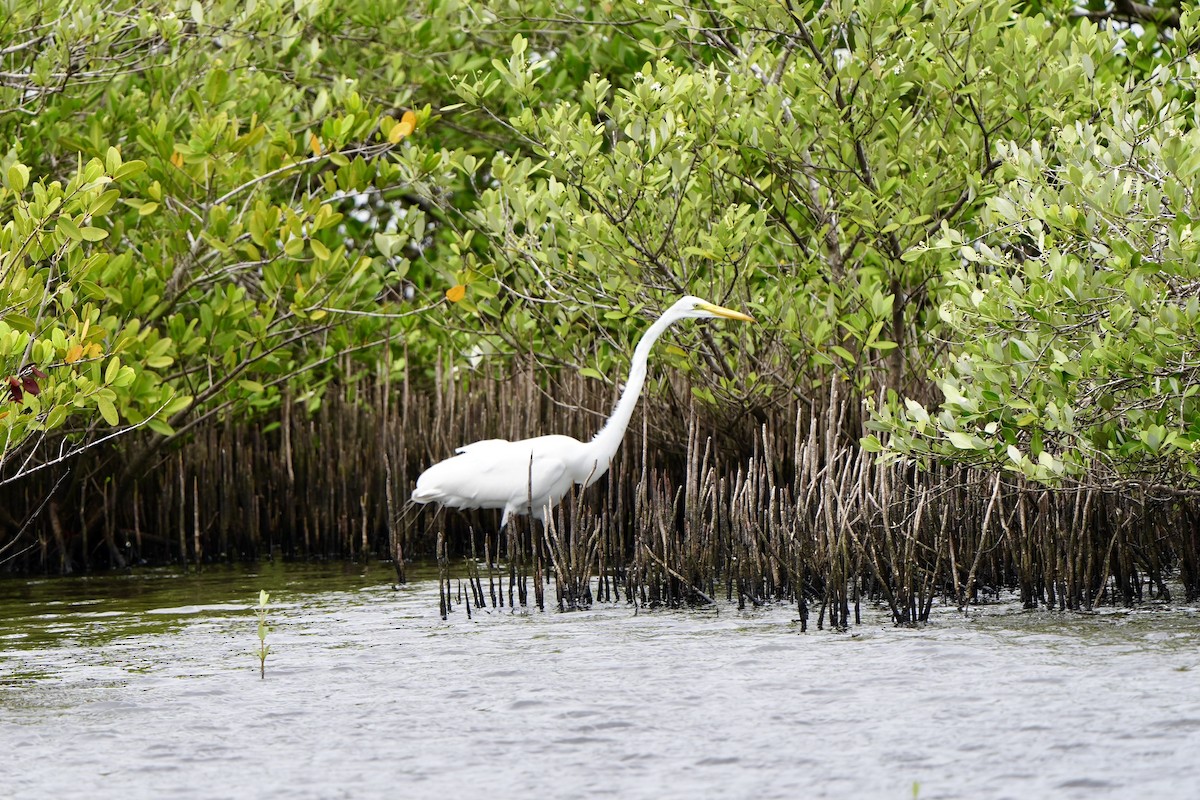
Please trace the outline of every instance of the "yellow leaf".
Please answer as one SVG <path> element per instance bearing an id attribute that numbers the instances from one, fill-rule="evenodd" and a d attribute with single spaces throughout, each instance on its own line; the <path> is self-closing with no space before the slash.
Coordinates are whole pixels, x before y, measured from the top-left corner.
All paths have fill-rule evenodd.
<path id="1" fill-rule="evenodd" d="M 466 287 L 461 284 L 457 284 L 445 292 L 446 299 L 452 303 L 456 303 L 460 301 L 465 297 L 466 291 Z"/>
<path id="2" fill-rule="evenodd" d="M 183 164 L 183 157 L 181 153 L 175 150 L 170 158 L 170 163 L 178 168 L 182 168 Z"/>
<path id="3" fill-rule="evenodd" d="M 64 359 L 67 364 L 78 362 L 83 354 L 83 346 L 76 344 L 67 349 Z"/>
<path id="4" fill-rule="evenodd" d="M 396 135 L 394 131 L 399 130 L 399 134 L 397 140 L 402 137 L 410 135 L 414 132 L 417 122 L 415 113 L 411 110 L 407 110 L 403 115 L 400 122 L 393 130 L 393 136 Z"/>
<path id="5" fill-rule="evenodd" d="M 90 343 L 84 353 L 86 357 L 91 358 L 99 357 L 103 352 L 101 345 L 98 343 Z"/>
<path id="6" fill-rule="evenodd" d="M 315 155 L 321 155 L 322 150 L 319 138 L 314 134 L 310 134 L 309 147 Z"/>

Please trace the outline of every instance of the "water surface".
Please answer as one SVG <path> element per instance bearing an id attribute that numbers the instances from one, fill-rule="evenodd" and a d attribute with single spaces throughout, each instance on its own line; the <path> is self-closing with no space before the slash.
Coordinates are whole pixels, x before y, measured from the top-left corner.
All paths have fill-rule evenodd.
<path id="1" fill-rule="evenodd" d="M 436 583 L 421 580 L 394 591 L 387 566 L 272 566 L 251 570 L 210 570 L 197 577 L 156 570 L 115 577 L 0 581 L 0 797 L 177 798 L 547 797 L 696 798 L 912 798 L 972 798 L 1200 797 L 1200 614 L 1195 609 L 1147 610 L 1079 616 L 991 607 L 966 617 L 947 609 L 923 630 L 895 629 L 881 612 L 847 634 L 799 631 L 792 609 L 636 612 L 623 604 L 581 612 L 478 612 L 472 621 L 459 609 L 444 623 L 437 615 Z M 266 681 L 259 679 L 253 606 L 261 587 L 273 592 Z"/>

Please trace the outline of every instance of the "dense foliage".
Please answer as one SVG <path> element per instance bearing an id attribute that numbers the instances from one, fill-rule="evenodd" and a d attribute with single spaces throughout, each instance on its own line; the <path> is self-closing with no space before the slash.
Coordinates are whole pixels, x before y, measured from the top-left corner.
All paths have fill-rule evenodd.
<path id="1" fill-rule="evenodd" d="M 976 225 L 947 225 L 924 246 L 905 257 L 937 260 L 946 296 L 937 311 L 950 350 L 934 371 L 943 400 L 939 411 L 894 398 L 879 414 L 878 427 L 889 432 L 893 453 L 927 453 L 1017 471 L 1046 482 L 1086 475 L 1106 481 L 1135 480 L 1178 489 L 1193 489 L 1199 476 L 1200 408 L 1195 395 L 1200 388 L 1200 249 L 1194 229 L 1198 211 L 1195 194 L 1200 165 L 1195 96 L 1200 61 L 1190 53 L 1190 28 L 1163 41 L 1160 64 L 1136 82 L 1130 77 L 1097 98 L 1095 112 L 1080 118 L 1062 118 L 1047 135 L 1025 144 L 1004 143 L 996 189 L 985 199 Z M 1194 12 L 1185 12 L 1181 23 L 1194 26 Z M 1088 82 L 1095 82 L 1092 63 L 1085 63 Z"/>
<path id="2" fill-rule="evenodd" d="M 698 401 L 762 416 L 794 400 L 820 406 L 835 382 L 876 407 L 867 447 L 896 457 L 949 458 L 1013 469 L 1044 481 L 1101 469 L 1176 484 L 1196 478 L 1198 327 L 1194 188 L 1197 169 L 1195 12 L 1163 4 L 872 1 L 851 2 L 620 0 L 579 7 L 554 1 L 262 0 L 0 1 L 0 362 L 10 401 L 1 412 L 3 481 L 13 480 L 112 433 L 143 428 L 121 468 L 132 477 L 156 450 L 214 416 L 273 408 L 285 390 L 313 407 L 329 380 L 353 380 L 355 362 L 387 370 L 430 370 L 442 352 L 459 368 L 502 371 L 514 352 L 615 382 L 645 317 L 685 290 L 749 309 L 764 323 L 753 332 L 679 331 L 666 368 L 690 372 Z"/>
<path id="3" fill-rule="evenodd" d="M 444 154 L 411 146 L 431 117 L 428 107 L 417 108 L 401 67 L 362 66 L 361 75 L 380 69 L 369 97 L 345 76 L 382 51 L 389 13 L 370 2 L 349 20 L 322 3 L 12 3 L 6 4 L 0 77 L 0 175 L 0 252 L 2 256 L 0 350 L 12 388 L 9 409 L 2 418 L 6 478 L 53 455 L 36 452 L 48 432 L 64 427 L 77 433 L 142 424 L 166 438 L 218 412 L 270 407 L 285 386 L 302 399 L 316 400 L 337 354 L 378 347 L 388 336 L 388 318 L 364 316 L 406 293 L 404 281 L 427 221 L 421 206 L 443 191 Z"/>

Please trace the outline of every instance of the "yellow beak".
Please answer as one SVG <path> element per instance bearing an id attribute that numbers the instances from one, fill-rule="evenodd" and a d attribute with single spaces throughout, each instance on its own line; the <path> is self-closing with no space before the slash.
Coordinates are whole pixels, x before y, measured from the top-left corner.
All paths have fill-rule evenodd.
<path id="1" fill-rule="evenodd" d="M 746 314 L 710 303 L 699 303 L 699 307 L 717 316 L 748 322 L 755 322 L 754 318 Z"/>

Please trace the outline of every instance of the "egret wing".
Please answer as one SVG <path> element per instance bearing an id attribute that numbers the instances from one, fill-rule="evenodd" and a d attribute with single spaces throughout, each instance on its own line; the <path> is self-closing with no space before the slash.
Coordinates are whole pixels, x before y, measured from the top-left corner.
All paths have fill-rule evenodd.
<path id="1" fill-rule="evenodd" d="M 467 453 L 473 451 L 481 451 L 492 448 L 497 448 L 514 444 L 508 440 L 496 438 L 497 439 L 489 439 L 481 440 L 458 447 L 455 451 L 458 454 Z"/>
<path id="2" fill-rule="evenodd" d="M 567 468 L 564 458 L 536 444 L 536 440 L 509 442 L 505 440 L 484 440 L 460 448 L 459 454 L 430 467 L 418 480 L 414 498 L 421 502 L 435 501 L 458 508 L 501 508 L 520 505 L 531 495 L 535 506 L 543 504 L 562 480 Z"/>

